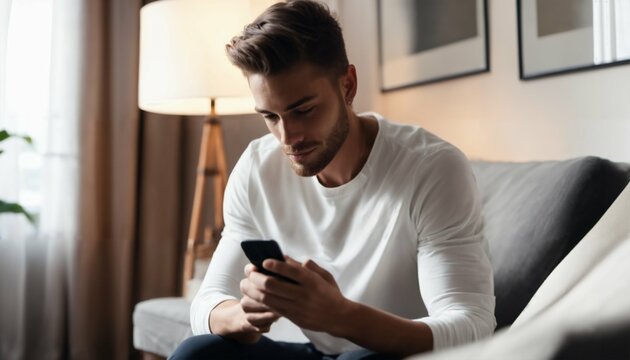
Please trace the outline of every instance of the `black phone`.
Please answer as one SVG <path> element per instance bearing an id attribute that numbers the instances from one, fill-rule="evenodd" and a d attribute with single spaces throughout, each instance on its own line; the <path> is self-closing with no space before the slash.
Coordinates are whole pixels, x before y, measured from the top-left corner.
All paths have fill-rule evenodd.
<path id="1" fill-rule="evenodd" d="M 274 259 L 280 261 L 285 262 L 284 256 L 278 244 L 275 240 L 246 240 L 241 242 L 241 246 L 245 254 L 252 264 L 255 265 L 258 271 L 266 275 L 273 276 L 292 283 L 297 284 L 297 282 L 281 275 L 274 273 L 263 268 L 262 264 L 265 259 Z"/>

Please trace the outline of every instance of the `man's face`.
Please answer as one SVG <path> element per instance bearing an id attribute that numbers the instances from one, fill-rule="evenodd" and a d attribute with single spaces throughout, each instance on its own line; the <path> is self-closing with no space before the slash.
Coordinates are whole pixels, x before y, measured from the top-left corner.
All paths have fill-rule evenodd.
<path id="1" fill-rule="evenodd" d="M 276 75 L 270 76 L 251 73 L 248 77 L 249 85 L 256 104 L 256 111 L 262 114 L 269 130 L 279 141 L 295 172 L 301 176 L 314 176 L 321 172 L 332 160 L 347 137 L 349 129 L 348 117 L 339 85 L 315 66 L 304 63 Z"/>

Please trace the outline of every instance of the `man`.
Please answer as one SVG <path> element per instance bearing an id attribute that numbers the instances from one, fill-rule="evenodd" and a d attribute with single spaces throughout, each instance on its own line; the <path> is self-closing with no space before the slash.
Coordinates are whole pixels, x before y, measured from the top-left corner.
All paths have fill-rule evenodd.
<path id="1" fill-rule="evenodd" d="M 228 58 L 245 73 L 259 113 L 272 133 L 250 143 L 229 177 L 224 206 L 225 228 L 201 288 L 190 307 L 193 336 L 179 347 L 172 358 L 360 359 L 395 358 L 472 341 L 491 334 L 495 327 L 492 271 L 482 233 L 480 202 L 473 176 L 465 156 L 458 149 L 418 127 L 395 125 L 376 113 L 355 114 L 351 106 L 357 90 L 356 68 L 348 63 L 340 27 L 324 6 L 312 1 L 296 1 L 272 5 L 227 46 Z M 266 260 L 262 265 L 268 270 L 297 281 L 297 285 L 263 274 L 246 260 L 239 242 L 250 239 L 275 239 L 288 256 L 285 262 Z M 276 342 L 262 336 L 279 317 L 285 317 L 300 327 L 311 342 L 307 344 Z"/>

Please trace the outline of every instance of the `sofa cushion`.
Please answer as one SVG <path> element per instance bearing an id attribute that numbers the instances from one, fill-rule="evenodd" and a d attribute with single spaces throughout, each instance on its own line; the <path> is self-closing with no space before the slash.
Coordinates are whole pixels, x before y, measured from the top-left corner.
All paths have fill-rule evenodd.
<path id="1" fill-rule="evenodd" d="M 573 292 L 575 288 L 581 286 L 586 278 L 605 262 L 626 243 L 630 243 L 630 222 L 628 221 L 630 212 L 630 185 L 628 185 L 609 208 L 601 219 L 562 261 L 544 281 L 523 311 L 515 321 L 510 329 L 515 329 L 528 323 L 545 312 L 550 311 L 558 311 L 563 299 Z M 611 272 L 608 278 L 602 278 L 598 288 L 591 289 L 593 294 L 584 299 L 591 301 L 594 297 L 601 296 L 608 288 L 620 293 L 630 291 L 630 280 L 627 280 L 627 274 Z M 560 310 L 568 314 L 577 309 L 566 307 Z"/>
<path id="2" fill-rule="evenodd" d="M 593 228 L 562 261 L 543 283 L 513 326 L 479 342 L 441 352 L 412 358 L 417 360 L 498 359 L 630 359 L 630 287 L 627 275 L 630 271 L 630 223 L 627 218 L 630 207 L 630 184 L 619 196 Z"/>
<path id="3" fill-rule="evenodd" d="M 473 161 L 472 166 L 475 173 L 482 198 L 485 227 L 484 231 L 488 241 L 494 270 L 497 328 L 510 325 L 524 308 L 538 288 L 555 267 L 569 252 L 598 220 L 626 185 L 630 177 L 627 164 L 617 164 L 594 156 L 568 160 L 521 163 L 508 163 Z"/>
<path id="4" fill-rule="evenodd" d="M 143 301 L 136 305 L 133 315 L 133 342 L 136 349 L 149 352 L 166 357 L 170 355 L 181 342 L 192 335 L 189 316 L 190 303 L 183 298 L 160 298 Z"/>

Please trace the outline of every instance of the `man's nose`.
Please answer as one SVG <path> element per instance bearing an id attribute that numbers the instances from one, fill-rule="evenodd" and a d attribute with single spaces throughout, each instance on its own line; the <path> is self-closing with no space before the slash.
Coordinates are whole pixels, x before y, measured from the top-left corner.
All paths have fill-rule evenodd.
<path id="1" fill-rule="evenodd" d="M 289 119 L 282 119 L 280 126 L 280 139 L 282 144 L 292 146 L 301 142 L 304 140 L 304 134 L 303 123 Z"/>

